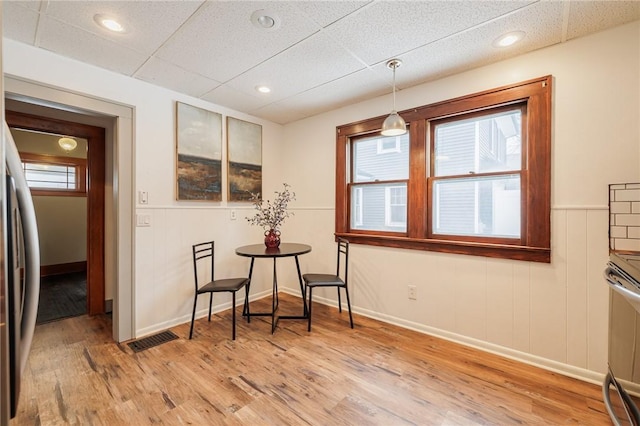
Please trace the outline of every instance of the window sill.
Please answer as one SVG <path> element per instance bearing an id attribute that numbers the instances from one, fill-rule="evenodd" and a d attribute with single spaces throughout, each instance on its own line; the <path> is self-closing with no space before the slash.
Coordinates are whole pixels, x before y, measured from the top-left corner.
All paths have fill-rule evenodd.
<path id="1" fill-rule="evenodd" d="M 429 239 L 418 239 L 398 236 L 380 235 L 373 235 L 357 233 L 336 233 L 335 235 L 346 239 L 355 244 L 360 244 L 396 248 L 428 251 L 506 259 L 535 262 L 550 263 L 551 250 L 548 248 L 482 243 Z"/>

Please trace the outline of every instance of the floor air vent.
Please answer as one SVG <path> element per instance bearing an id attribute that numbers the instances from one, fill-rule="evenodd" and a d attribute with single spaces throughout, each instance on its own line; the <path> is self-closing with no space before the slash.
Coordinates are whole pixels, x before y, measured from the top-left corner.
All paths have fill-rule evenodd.
<path id="1" fill-rule="evenodd" d="M 139 352 L 179 338 L 172 331 L 165 331 L 160 333 L 137 340 L 133 342 L 128 343 L 128 346 L 135 352 Z"/>

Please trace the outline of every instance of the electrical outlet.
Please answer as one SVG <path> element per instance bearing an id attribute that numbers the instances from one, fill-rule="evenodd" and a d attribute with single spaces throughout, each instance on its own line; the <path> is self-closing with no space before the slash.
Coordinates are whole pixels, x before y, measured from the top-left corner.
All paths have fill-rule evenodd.
<path id="1" fill-rule="evenodd" d="M 230 220 L 235 220 L 237 219 L 236 210 L 230 210 Z"/>
<path id="2" fill-rule="evenodd" d="M 415 285 L 409 285 L 408 288 L 408 298 L 412 300 L 417 300 L 417 289 Z"/>

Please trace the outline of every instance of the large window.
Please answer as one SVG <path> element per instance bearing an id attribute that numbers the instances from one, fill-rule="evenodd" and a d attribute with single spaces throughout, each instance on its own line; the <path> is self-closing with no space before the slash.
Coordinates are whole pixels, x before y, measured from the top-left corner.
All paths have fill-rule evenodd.
<path id="1" fill-rule="evenodd" d="M 357 243 L 547 262 L 550 258 L 550 148 L 551 126 L 551 76 L 542 78 L 401 112 L 409 126 L 409 132 L 403 136 L 383 137 L 378 133 L 385 116 L 339 127 L 337 132 L 336 234 Z"/>

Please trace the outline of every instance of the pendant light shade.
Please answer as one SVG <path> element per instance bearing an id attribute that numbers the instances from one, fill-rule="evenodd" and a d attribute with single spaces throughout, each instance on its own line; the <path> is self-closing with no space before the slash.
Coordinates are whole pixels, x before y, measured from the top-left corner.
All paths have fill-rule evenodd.
<path id="1" fill-rule="evenodd" d="M 385 120 L 382 127 L 381 134 L 385 136 L 397 136 L 406 133 L 406 123 L 396 111 L 395 92 L 395 71 L 403 62 L 397 59 L 393 59 L 387 62 L 387 67 L 393 70 L 393 109 L 390 115 Z"/>

